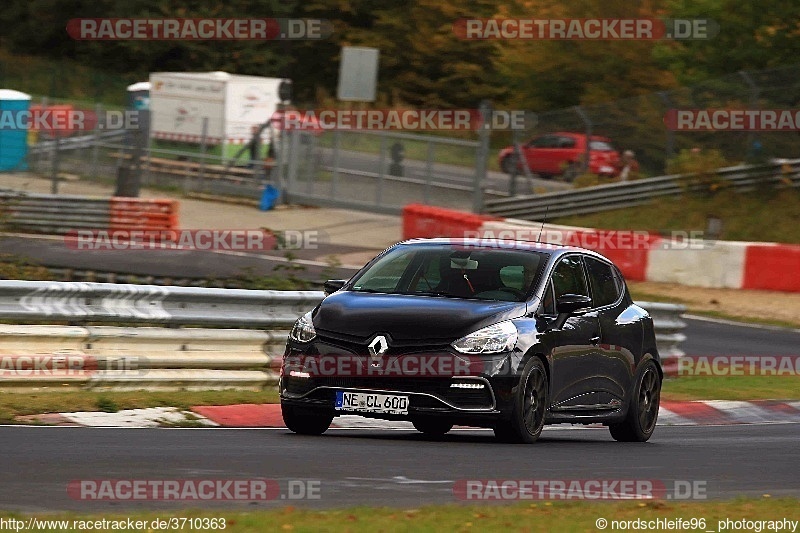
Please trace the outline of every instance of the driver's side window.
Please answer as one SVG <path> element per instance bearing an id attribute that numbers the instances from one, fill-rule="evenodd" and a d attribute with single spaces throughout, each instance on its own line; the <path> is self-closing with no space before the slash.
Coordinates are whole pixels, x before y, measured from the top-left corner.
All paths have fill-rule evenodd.
<path id="1" fill-rule="evenodd" d="M 585 277 L 583 265 L 579 255 L 570 255 L 563 258 L 554 269 L 551 279 L 553 286 L 556 300 L 560 297 L 566 294 L 573 294 L 589 296 L 588 286 Z"/>

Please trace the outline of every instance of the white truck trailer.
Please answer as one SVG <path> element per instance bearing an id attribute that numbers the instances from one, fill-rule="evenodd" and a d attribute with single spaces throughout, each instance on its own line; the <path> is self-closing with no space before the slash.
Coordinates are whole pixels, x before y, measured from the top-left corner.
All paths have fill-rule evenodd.
<path id="1" fill-rule="evenodd" d="M 230 74 L 222 72 L 188 73 L 172 72 L 150 73 L 151 136 L 155 139 L 197 145 L 202 142 L 204 118 L 208 118 L 206 137 L 208 152 L 218 154 L 225 158 L 230 158 L 252 139 L 254 129 L 269 121 L 281 101 L 278 94 L 280 85 L 285 79 Z M 262 157 L 266 152 L 269 142 L 269 128 L 262 131 L 260 152 Z M 242 158 L 249 159 L 249 151 Z"/>

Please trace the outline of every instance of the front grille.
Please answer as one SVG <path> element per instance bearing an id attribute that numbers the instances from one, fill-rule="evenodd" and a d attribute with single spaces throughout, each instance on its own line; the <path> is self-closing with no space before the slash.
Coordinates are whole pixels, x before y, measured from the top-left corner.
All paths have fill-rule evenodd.
<path id="1" fill-rule="evenodd" d="M 481 389 L 458 389 L 450 387 L 451 379 L 431 378 L 366 377 L 293 378 L 284 376 L 282 384 L 285 390 L 290 394 L 303 395 L 319 387 L 328 387 L 332 389 L 367 389 L 394 392 L 417 393 L 429 394 L 441 399 L 450 404 L 460 408 L 491 408 L 493 403 L 491 393 L 487 385 Z M 442 407 L 434 400 L 422 396 L 416 397 L 412 396 L 412 407 Z"/>

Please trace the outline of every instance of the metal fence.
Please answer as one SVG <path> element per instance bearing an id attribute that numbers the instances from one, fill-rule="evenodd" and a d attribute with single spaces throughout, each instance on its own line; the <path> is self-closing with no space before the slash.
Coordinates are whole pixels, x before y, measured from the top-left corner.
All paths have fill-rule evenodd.
<path id="1" fill-rule="evenodd" d="M 490 199 L 485 202 L 485 212 L 499 216 L 531 220 L 538 220 L 600 212 L 645 204 L 658 197 L 679 195 L 685 192 L 698 190 L 705 185 L 697 182 L 698 177 L 689 175 L 675 175 L 650 178 L 628 182 L 616 183 L 581 189 L 535 195 L 529 195 L 498 199 Z M 800 159 L 796 159 L 752 166 L 744 165 L 721 169 L 706 178 L 719 181 L 721 185 L 744 191 L 763 186 L 773 187 L 777 186 L 800 187 Z"/>
<path id="2" fill-rule="evenodd" d="M 351 208 L 399 215 L 403 206 L 412 203 L 432 204 L 469 210 L 479 209 L 482 202 L 481 187 L 486 177 L 486 154 L 488 150 L 488 135 L 482 141 L 395 132 L 369 132 L 328 131 L 318 135 L 294 130 L 283 136 L 278 150 L 280 165 L 278 179 L 289 202 Z"/>
<path id="3" fill-rule="evenodd" d="M 0 325 L 3 348 L 0 358 L 0 390 L 62 390 L 65 385 L 87 388 L 120 390 L 141 389 L 183 389 L 258 388 L 275 384 L 281 356 L 288 332 L 284 329 L 323 299 L 324 293 L 317 291 L 267 291 L 80 283 L 17 281 L 0 281 L 0 320 L 32 323 L 25 325 Z M 667 372 L 672 371 L 683 353 L 677 345 L 686 339 L 682 332 L 685 325 L 679 317 L 686 309 L 677 305 L 640 302 L 654 317 L 658 346 Z M 1 370 L 16 367 L 22 356 L 30 366 L 37 360 L 44 372 L 10 372 Z M 139 327 L 119 327 L 130 323 L 140 323 Z M 50 325 L 64 320 L 72 325 Z M 96 322 L 117 324 L 97 326 Z M 264 331 L 260 327 L 279 328 Z"/>
<path id="4" fill-rule="evenodd" d="M 800 100 L 800 64 L 772 69 L 757 71 L 742 71 L 692 86 L 672 89 L 594 105 L 583 105 L 559 110 L 539 111 L 537 125 L 525 131 L 518 131 L 516 140 L 522 141 L 539 134 L 559 131 L 580 132 L 609 137 L 619 150 L 631 149 L 645 172 L 651 176 L 666 173 L 666 162 L 683 149 L 699 148 L 720 150 L 731 162 L 762 162 L 771 158 L 800 158 L 799 138 L 797 131 L 759 132 L 731 131 L 679 132 L 671 131 L 665 126 L 665 114 L 671 109 L 733 108 L 738 109 L 796 109 Z"/>
<path id="5" fill-rule="evenodd" d="M 507 132 L 482 132 L 459 138 L 396 132 L 352 131 L 327 131 L 319 135 L 299 131 L 289 135 L 265 134 L 261 152 L 272 139 L 278 147 L 274 160 L 266 164 L 261 156 L 251 160 L 250 151 L 243 144 L 237 154 L 207 136 L 189 143 L 97 129 L 72 138 L 52 139 L 41 133 L 30 151 L 28 166 L 38 173 L 52 176 L 56 193 L 59 177 L 68 174 L 112 181 L 136 159 L 136 175 L 143 185 L 162 187 L 188 193 L 235 196 L 259 200 L 267 182 L 279 188 L 287 201 L 396 213 L 407 203 L 423 203 L 479 212 L 485 196 L 490 200 L 506 192 L 515 196 L 514 186 L 504 174 L 487 170 L 497 154 L 494 149 L 546 132 L 567 131 L 608 136 L 619 150 L 633 149 L 645 175 L 661 175 L 669 159 L 685 148 L 719 149 L 731 162 L 763 163 L 771 158 L 800 158 L 797 132 L 737 132 L 733 131 L 675 132 L 665 127 L 664 116 L 670 108 L 699 108 L 794 109 L 800 101 L 800 65 L 767 70 L 744 71 L 696 85 L 598 104 L 547 111 L 536 110 L 539 120 L 530 129 Z M 569 185 L 539 180 L 529 189 L 552 190 Z M 103 116 L 104 104 L 75 104 Z M 44 98 L 42 104 L 64 101 Z"/>

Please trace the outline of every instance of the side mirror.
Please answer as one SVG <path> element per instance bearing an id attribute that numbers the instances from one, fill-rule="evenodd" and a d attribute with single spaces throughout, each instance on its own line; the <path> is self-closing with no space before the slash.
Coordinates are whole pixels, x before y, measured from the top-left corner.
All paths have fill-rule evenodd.
<path id="1" fill-rule="evenodd" d="M 556 302 L 556 309 L 559 314 L 571 314 L 578 310 L 591 307 L 592 301 L 587 295 L 565 294 L 558 298 Z"/>
<path id="2" fill-rule="evenodd" d="M 326 297 L 333 293 L 341 289 L 345 284 L 348 280 L 337 279 L 333 280 L 327 280 L 322 287 Z"/>
<path id="3" fill-rule="evenodd" d="M 577 311 L 583 309 L 590 308 L 592 304 L 592 300 L 586 295 L 566 294 L 559 297 L 556 301 L 556 308 L 558 315 L 556 319 L 552 324 L 550 329 L 561 329 L 569 317 Z"/>

